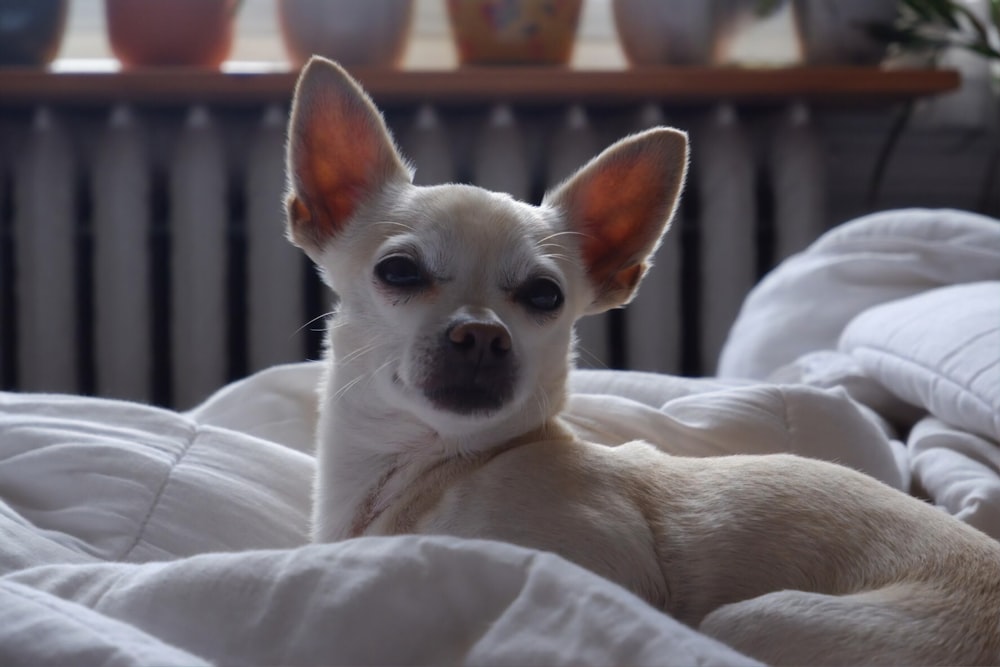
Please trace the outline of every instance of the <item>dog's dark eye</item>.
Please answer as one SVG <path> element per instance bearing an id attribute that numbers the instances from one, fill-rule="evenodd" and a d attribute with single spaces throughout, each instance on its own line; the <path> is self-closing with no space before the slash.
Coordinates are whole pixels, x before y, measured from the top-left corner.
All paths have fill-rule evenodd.
<path id="1" fill-rule="evenodd" d="M 561 288 L 552 280 L 548 278 L 534 278 L 520 288 L 517 293 L 517 300 L 534 310 L 544 312 L 552 312 L 560 308 L 564 301 L 564 297 Z"/>
<path id="2" fill-rule="evenodd" d="M 389 286 L 400 289 L 413 289 L 425 286 L 428 281 L 420 266 L 410 257 L 403 255 L 392 255 L 380 261 L 375 268 L 375 275 L 380 281 Z"/>

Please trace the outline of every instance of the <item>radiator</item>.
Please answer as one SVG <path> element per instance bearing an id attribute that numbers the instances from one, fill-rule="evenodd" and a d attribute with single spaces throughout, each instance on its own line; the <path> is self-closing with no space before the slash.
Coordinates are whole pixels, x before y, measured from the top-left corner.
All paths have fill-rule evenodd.
<path id="1" fill-rule="evenodd" d="M 320 357 L 323 321 L 331 300 L 301 255 L 284 240 L 281 203 L 284 187 L 283 154 L 286 107 L 145 109 L 121 106 L 107 109 L 40 108 L 0 114 L 0 387 L 13 390 L 84 393 L 188 408 L 225 383 L 270 365 Z M 580 365 L 686 374 L 710 374 L 729 327 L 747 291 L 772 264 L 805 245 L 826 228 L 823 151 L 808 108 L 797 105 L 783 110 L 741 110 L 728 105 L 673 111 L 655 106 L 606 108 L 569 106 L 475 108 L 419 106 L 388 108 L 387 119 L 422 184 L 453 181 L 474 183 L 532 201 L 617 137 L 654 124 L 667 123 L 690 131 L 694 158 L 682 208 L 636 301 L 624 310 L 585 319 L 579 326 Z"/>

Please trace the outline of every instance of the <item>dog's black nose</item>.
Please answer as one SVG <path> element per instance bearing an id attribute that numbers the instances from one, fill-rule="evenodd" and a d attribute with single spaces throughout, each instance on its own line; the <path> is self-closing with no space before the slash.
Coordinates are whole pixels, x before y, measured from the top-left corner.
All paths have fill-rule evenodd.
<path id="1" fill-rule="evenodd" d="M 454 347 L 467 353 L 472 356 L 477 357 L 487 353 L 495 358 L 504 357 L 511 349 L 512 343 L 510 333 L 504 325 L 497 322 L 488 322 L 472 320 L 455 324 L 447 330 L 447 337 Z"/>
<path id="2" fill-rule="evenodd" d="M 512 398 L 517 378 L 517 360 L 510 331 L 493 312 L 462 313 L 454 318 L 444 332 L 439 344 L 434 347 L 428 357 L 427 373 L 422 386 L 424 393 L 437 408 L 461 414 L 486 414 L 500 409 Z"/>

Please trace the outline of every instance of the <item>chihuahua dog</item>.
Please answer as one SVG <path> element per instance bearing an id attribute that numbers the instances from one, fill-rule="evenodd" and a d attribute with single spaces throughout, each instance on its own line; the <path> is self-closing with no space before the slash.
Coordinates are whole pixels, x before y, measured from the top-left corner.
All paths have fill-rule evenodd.
<path id="1" fill-rule="evenodd" d="M 738 456 L 698 459 L 671 456 L 642 441 L 611 448 L 581 441 L 560 419 L 572 357 L 575 319 L 625 304 L 632 298 L 677 204 L 687 167 L 687 136 L 668 127 L 645 131 L 615 143 L 546 195 L 540 207 L 468 185 L 415 186 L 380 114 L 360 87 L 338 64 L 314 58 L 301 74 L 291 115 L 288 145 L 290 191 L 287 201 L 288 235 L 317 265 L 339 300 L 328 334 L 330 357 L 320 410 L 313 538 L 329 542 L 364 535 L 423 533 L 498 540 L 552 552 L 617 583 L 683 622 L 765 662 L 792 664 L 997 664 L 1000 659 L 1000 544 L 939 510 L 843 466 L 788 455 Z"/>

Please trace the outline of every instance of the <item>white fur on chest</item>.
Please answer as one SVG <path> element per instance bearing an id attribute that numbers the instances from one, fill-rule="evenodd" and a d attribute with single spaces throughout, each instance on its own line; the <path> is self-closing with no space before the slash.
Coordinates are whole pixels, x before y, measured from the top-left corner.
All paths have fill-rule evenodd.
<path id="1" fill-rule="evenodd" d="M 443 451 L 433 446 L 423 427 L 410 423 L 405 416 L 384 408 L 345 395 L 337 398 L 325 397 L 318 429 L 317 472 L 313 516 L 313 539 L 317 541 L 337 541 L 355 536 L 357 529 L 385 510 L 419 472 L 441 458 Z"/>

